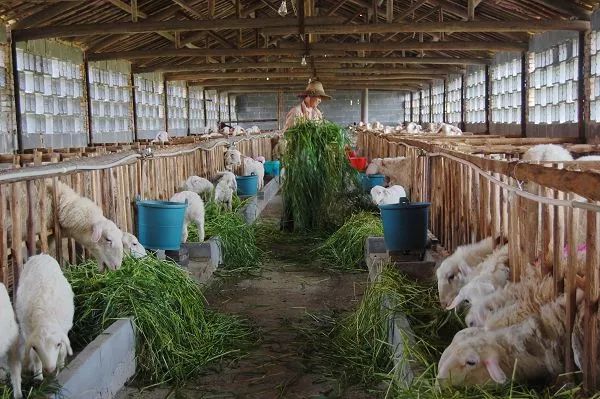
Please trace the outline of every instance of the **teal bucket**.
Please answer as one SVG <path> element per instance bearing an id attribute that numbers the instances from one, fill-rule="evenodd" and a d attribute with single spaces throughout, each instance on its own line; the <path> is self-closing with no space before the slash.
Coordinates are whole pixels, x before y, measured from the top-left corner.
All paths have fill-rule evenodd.
<path id="1" fill-rule="evenodd" d="M 280 166 L 280 161 L 276 160 L 272 161 L 265 161 L 264 166 L 265 174 L 273 176 L 279 176 Z"/>
<path id="2" fill-rule="evenodd" d="M 383 225 L 385 245 L 389 251 L 419 251 L 424 254 L 427 243 L 429 211 L 430 203 L 426 202 L 422 202 L 410 203 L 407 198 L 403 197 L 398 204 L 380 205 L 381 214 Z"/>
<path id="3" fill-rule="evenodd" d="M 258 188 L 258 175 L 251 175 L 249 176 L 236 176 L 237 186 L 237 194 L 241 196 L 253 196 L 257 194 Z"/>
<path id="4" fill-rule="evenodd" d="M 138 218 L 138 238 L 141 244 L 146 248 L 168 250 L 178 250 L 181 244 L 182 230 L 185 212 L 188 203 L 151 200 L 137 200 Z"/>
<path id="5" fill-rule="evenodd" d="M 385 176 L 381 174 L 374 174 L 366 175 L 361 173 L 362 179 L 362 184 L 365 191 L 370 192 L 370 191 L 375 185 L 384 186 L 385 178 Z"/>

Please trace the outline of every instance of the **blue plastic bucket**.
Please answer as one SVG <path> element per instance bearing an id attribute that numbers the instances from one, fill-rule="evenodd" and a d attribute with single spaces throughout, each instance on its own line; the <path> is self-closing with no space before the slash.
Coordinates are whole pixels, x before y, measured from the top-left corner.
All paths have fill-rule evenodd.
<path id="1" fill-rule="evenodd" d="M 366 175 L 361 173 L 362 179 L 362 184 L 365 191 L 369 192 L 373 187 L 377 185 L 384 186 L 385 178 L 385 176 L 381 174 L 374 174 Z"/>
<path id="2" fill-rule="evenodd" d="M 182 230 L 185 212 L 187 203 L 150 200 L 137 201 L 138 217 L 138 239 L 143 246 L 151 249 L 178 250 L 181 244 Z"/>
<path id="3" fill-rule="evenodd" d="M 400 203 L 396 204 L 380 205 L 381 214 L 383 225 L 385 245 L 389 251 L 405 251 L 416 250 L 424 252 L 426 247 L 428 234 L 428 223 L 430 202 L 422 202 L 410 203 L 407 198 L 401 198 Z"/>
<path id="4" fill-rule="evenodd" d="M 257 194 L 258 188 L 258 175 L 251 175 L 249 176 L 236 176 L 237 186 L 237 194 L 241 196 L 252 196 Z"/>
<path id="5" fill-rule="evenodd" d="M 272 160 L 274 161 L 265 161 L 264 166 L 265 174 L 273 176 L 279 176 L 280 166 L 280 161 L 276 160 Z"/>

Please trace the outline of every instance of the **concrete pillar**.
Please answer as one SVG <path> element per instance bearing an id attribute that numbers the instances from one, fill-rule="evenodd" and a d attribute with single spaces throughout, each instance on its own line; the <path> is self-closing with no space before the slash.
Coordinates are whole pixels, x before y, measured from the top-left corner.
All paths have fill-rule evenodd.
<path id="1" fill-rule="evenodd" d="M 368 89 L 364 89 L 362 92 L 361 101 L 361 119 L 364 123 L 368 123 L 369 114 L 368 109 L 369 109 L 368 104 Z"/>

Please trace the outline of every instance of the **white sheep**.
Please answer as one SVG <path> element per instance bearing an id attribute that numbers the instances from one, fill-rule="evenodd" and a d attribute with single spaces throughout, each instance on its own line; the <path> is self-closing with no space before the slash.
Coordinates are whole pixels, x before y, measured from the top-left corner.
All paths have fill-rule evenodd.
<path id="1" fill-rule="evenodd" d="M 384 129 L 384 125 L 378 121 L 375 121 L 373 124 L 373 129 L 376 130 L 382 130 Z"/>
<path id="2" fill-rule="evenodd" d="M 219 182 L 222 181 L 226 181 L 229 186 L 234 192 L 237 191 L 237 182 L 235 174 L 231 172 L 227 171 L 222 171 L 218 172 L 218 176 L 220 176 Z"/>
<path id="3" fill-rule="evenodd" d="M 266 160 L 264 156 L 258 156 L 253 158 L 254 160 L 259 162 L 263 164 L 267 161 Z"/>
<path id="4" fill-rule="evenodd" d="M 218 182 L 215 188 L 214 193 L 214 198 L 216 203 L 222 206 L 224 206 L 227 210 L 232 211 L 232 203 L 233 191 L 228 181 L 223 179 Z"/>
<path id="5" fill-rule="evenodd" d="M 422 127 L 416 123 L 414 122 L 409 122 L 406 127 L 406 133 L 411 134 L 420 134 L 422 130 Z"/>
<path id="6" fill-rule="evenodd" d="M 460 290 L 472 277 L 473 269 L 478 265 L 489 255 L 493 252 L 494 241 L 490 236 L 476 243 L 459 246 L 454 253 L 445 259 L 436 270 L 436 274 L 438 285 L 438 292 L 441 305 L 445 308 L 449 306 Z"/>
<path id="7" fill-rule="evenodd" d="M 4 359 L 8 354 L 11 349 L 16 342 L 18 338 L 19 331 L 12 305 L 8 293 L 4 284 L 0 282 L 0 331 L 2 332 L 0 335 L 0 361 L 1 359 L 0 365 L 4 365 L 5 363 Z"/>
<path id="8" fill-rule="evenodd" d="M 151 142 L 152 143 L 161 143 L 161 144 L 165 143 L 169 141 L 169 136 L 168 132 L 164 131 L 160 131 L 162 132 L 157 133 L 155 137 Z"/>
<path id="9" fill-rule="evenodd" d="M 453 125 L 445 123 L 442 123 L 439 127 L 436 132 L 438 134 L 449 136 L 458 136 L 462 135 L 462 130 L 457 127 Z"/>
<path id="10" fill-rule="evenodd" d="M 487 331 L 480 329 L 475 329 L 472 334 L 463 334 L 459 339 L 455 339 L 446 349 L 441 358 L 438 369 L 438 378 L 443 385 L 458 385 L 463 386 L 484 384 L 491 381 L 502 384 L 514 373 L 516 381 L 525 381 L 557 377 L 564 369 L 564 352 L 563 342 L 566 334 L 564 296 L 555 301 L 541 306 L 539 314 L 531 315 L 520 323 L 496 330 Z"/>
<path id="11" fill-rule="evenodd" d="M 73 355 L 68 335 L 73 323 L 74 309 L 74 295 L 70 285 L 64 276 L 57 261 L 46 253 L 30 257 L 23 267 L 18 285 L 15 309 L 17 318 L 21 331 L 19 342 L 19 353 L 11 367 L 11 379 L 15 398 L 21 398 L 21 364 L 27 365 L 27 360 L 31 360 L 31 367 L 37 380 L 43 380 L 42 368 L 46 373 L 51 373 L 62 368 L 67 355 Z"/>
<path id="12" fill-rule="evenodd" d="M 182 242 L 187 242 L 188 234 L 188 227 L 189 223 L 195 223 L 198 229 L 199 242 L 204 242 L 205 234 L 204 221 L 205 223 L 205 210 L 204 203 L 199 195 L 191 191 L 183 191 L 174 194 L 169 201 L 174 202 L 187 202 L 182 231 Z"/>
<path id="13" fill-rule="evenodd" d="M 264 185 L 264 176 L 265 172 L 264 169 L 264 165 L 260 162 L 248 157 L 243 157 L 243 176 L 257 175 L 258 179 L 257 186 L 258 190 L 262 189 Z"/>
<path id="14" fill-rule="evenodd" d="M 387 188 L 377 185 L 372 188 L 370 192 L 373 203 L 377 205 L 395 204 L 399 203 L 401 197 L 406 197 L 406 192 L 402 186 L 396 185 Z"/>
<path id="15" fill-rule="evenodd" d="M 144 247 L 139 241 L 136 236 L 132 234 L 127 232 L 123 232 L 122 240 L 124 252 L 130 254 L 134 258 L 139 258 L 146 257 L 147 253 Z"/>
<path id="16" fill-rule="evenodd" d="M 576 159 L 574 160 L 577 161 L 600 161 L 600 155 L 586 155 L 588 156 L 583 156 Z"/>
<path id="17" fill-rule="evenodd" d="M 404 157 L 393 157 L 389 158 L 377 158 L 373 159 L 366 169 L 365 174 L 369 175 L 372 174 L 382 174 L 388 177 L 391 185 L 399 185 L 403 187 L 407 193 L 410 193 L 412 185 L 412 162 L 410 158 Z"/>
<path id="18" fill-rule="evenodd" d="M 225 166 L 226 170 L 231 171 L 232 171 L 233 167 L 238 166 L 242 163 L 241 162 L 242 157 L 241 152 L 236 149 L 234 146 L 231 147 L 225 151 L 224 155 L 225 159 Z"/>
<path id="19" fill-rule="evenodd" d="M 59 223 L 66 236 L 73 238 L 91 252 L 97 260 L 100 271 L 107 267 L 114 270 L 120 267 L 123 257 L 122 231 L 111 221 L 103 216 L 102 210 L 90 199 L 80 196 L 65 184 L 59 182 L 57 186 L 57 194 L 58 200 L 56 207 Z M 51 191 L 52 185 L 48 183 L 47 188 Z"/>
<path id="20" fill-rule="evenodd" d="M 532 161 L 543 162 L 551 162 L 572 161 L 573 158 L 567 149 L 559 145 L 553 144 L 539 144 L 541 145 L 536 145 L 530 148 L 523 154 L 522 159 L 524 161 Z"/>
<path id="21" fill-rule="evenodd" d="M 472 303 L 478 299 L 486 297 L 506 285 L 509 276 L 508 259 L 509 261 L 508 245 L 505 245 L 495 250 L 478 265 L 476 267 L 476 275 L 461 288 L 452 302 L 447 308 L 448 310 L 453 309 L 458 306 L 464 301 Z"/>
<path id="22" fill-rule="evenodd" d="M 214 188 L 212 183 L 208 179 L 198 176 L 189 176 L 180 186 L 180 191 L 191 191 L 196 193 L 200 195 L 208 195 L 204 198 L 210 198 L 212 191 Z"/>

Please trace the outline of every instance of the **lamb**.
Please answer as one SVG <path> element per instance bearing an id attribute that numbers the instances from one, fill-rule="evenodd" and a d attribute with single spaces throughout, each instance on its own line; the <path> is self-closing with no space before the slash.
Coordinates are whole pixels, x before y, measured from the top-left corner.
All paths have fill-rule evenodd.
<path id="1" fill-rule="evenodd" d="M 102 211 L 94 202 L 85 197 L 81 197 L 65 184 L 59 182 L 57 186 L 57 210 L 59 223 L 66 236 L 72 237 L 92 253 L 98 262 L 99 268 L 102 272 L 107 267 L 115 271 L 121 265 L 123 257 L 122 231 L 111 221 L 102 215 Z M 48 185 L 48 190 L 53 186 Z"/>
<path id="2" fill-rule="evenodd" d="M 586 155 L 588 156 L 583 156 L 576 159 L 574 160 L 579 161 L 600 161 L 600 155 Z"/>
<path id="3" fill-rule="evenodd" d="M 462 131 L 457 127 L 450 124 L 442 123 L 440 127 L 437 129 L 436 133 L 448 136 L 457 136 L 462 135 Z"/>
<path id="4" fill-rule="evenodd" d="M 436 275 L 438 283 L 438 292 L 441 305 L 445 308 L 449 306 L 458 293 L 461 287 L 465 285 L 472 277 L 473 269 L 478 265 L 489 255 L 493 252 L 494 241 L 490 236 L 476 243 L 460 246 L 456 249 L 454 253 L 445 259 L 436 270 Z"/>
<path id="5" fill-rule="evenodd" d="M 209 180 L 199 176 L 189 176 L 186 181 L 182 183 L 180 187 L 180 191 L 191 191 L 196 193 L 200 195 L 207 195 L 206 199 L 210 197 L 214 188 L 212 183 Z"/>
<path id="6" fill-rule="evenodd" d="M 441 358 L 438 369 L 438 378 L 442 384 L 461 385 L 466 386 L 486 383 L 491 380 L 501 384 L 507 381 L 507 375 L 514 373 L 516 380 L 523 381 L 555 377 L 564 370 L 564 349 L 562 343 L 566 334 L 564 296 L 541 307 L 540 314 L 531 315 L 520 323 L 496 330 L 484 331 L 477 329 L 472 333 L 466 334 L 455 340 L 447 347 Z"/>
<path id="7" fill-rule="evenodd" d="M 232 171 L 233 167 L 241 165 L 241 160 L 242 156 L 240 152 L 236 148 L 232 146 L 232 147 L 226 150 L 224 155 L 225 157 L 225 166 L 226 170 L 231 171 Z"/>
<path id="8" fill-rule="evenodd" d="M 379 173 L 389 177 L 390 185 L 399 185 L 405 188 L 408 194 L 410 193 L 412 185 L 412 162 L 410 158 L 404 157 L 396 157 L 392 158 L 376 158 L 371 161 L 365 172 L 367 175 Z"/>
<path id="9" fill-rule="evenodd" d="M 395 204 L 399 203 L 401 197 L 406 197 L 406 192 L 402 186 L 397 185 L 387 188 L 382 187 L 377 185 L 372 188 L 370 192 L 371 194 L 372 200 L 376 205 Z"/>
<path id="10" fill-rule="evenodd" d="M 216 186 L 214 193 L 215 202 L 223 206 L 230 211 L 232 210 L 232 201 L 233 191 L 230 186 L 228 181 L 221 179 Z"/>
<path id="11" fill-rule="evenodd" d="M 12 305 L 6 288 L 3 283 L 0 283 L 0 331 L 3 331 L 0 335 L 0 359 L 4 359 L 10 350 L 17 341 L 19 333 L 19 331 Z M 6 364 L 3 360 L 0 364 Z"/>
<path id="12" fill-rule="evenodd" d="M 553 144 L 539 144 L 541 145 L 536 145 L 530 148 L 523 154 L 522 159 L 524 161 L 554 162 L 567 161 L 572 161 L 573 159 L 569 151 L 561 146 Z"/>
<path id="13" fill-rule="evenodd" d="M 462 287 L 450 305 L 446 309 L 453 309 L 465 301 L 472 304 L 476 299 L 483 298 L 487 296 L 506 285 L 509 275 L 509 269 L 507 266 L 509 258 L 508 249 L 508 245 L 504 245 L 494 251 L 482 262 L 476 267 L 478 274 Z"/>
<path id="14" fill-rule="evenodd" d="M 147 254 L 146 250 L 138 240 L 136 236 L 130 233 L 123 232 L 122 240 L 124 252 L 130 254 L 134 258 L 141 258 L 146 256 Z"/>
<path id="15" fill-rule="evenodd" d="M 159 143 L 163 144 L 169 141 L 169 136 L 168 132 L 164 131 L 160 131 L 151 142 L 152 143 Z"/>
<path id="16" fill-rule="evenodd" d="M 248 157 L 243 157 L 243 164 L 244 176 L 249 176 L 254 174 L 258 176 L 258 181 L 257 185 L 259 190 L 263 189 L 264 183 L 264 165 L 260 162 Z"/>
<path id="17" fill-rule="evenodd" d="M 182 242 L 187 242 L 188 234 L 188 224 L 192 222 L 195 223 L 198 229 L 199 242 L 204 242 L 205 234 L 204 221 L 205 223 L 205 212 L 204 203 L 197 193 L 190 191 L 183 191 L 173 195 L 170 200 L 172 202 L 187 202 L 187 204 L 182 231 Z"/>
<path id="18" fill-rule="evenodd" d="M 18 285 L 15 307 L 17 317 L 21 330 L 17 354 L 11 360 L 11 379 L 15 398 L 22 398 L 21 383 L 21 365 L 30 359 L 36 380 L 43 380 L 42 369 L 47 373 L 52 373 L 56 370 L 62 368 L 67 355 L 73 355 L 68 335 L 73 323 L 74 309 L 74 295 L 70 285 L 63 275 L 59 265 L 55 259 L 46 254 L 31 256 L 23 268 Z"/>
<path id="19" fill-rule="evenodd" d="M 376 130 L 383 130 L 384 128 L 383 124 L 379 123 L 381 122 L 375 121 L 373 124 L 373 129 Z"/>
<path id="20" fill-rule="evenodd" d="M 422 127 L 416 123 L 414 122 L 409 122 L 406 127 L 406 133 L 409 134 L 420 134 L 422 129 Z"/>
<path id="21" fill-rule="evenodd" d="M 217 173 L 219 174 L 217 175 L 221 176 L 219 181 L 226 181 L 228 185 L 233 191 L 237 191 L 237 183 L 236 176 L 232 172 L 226 171 L 222 171 Z"/>

